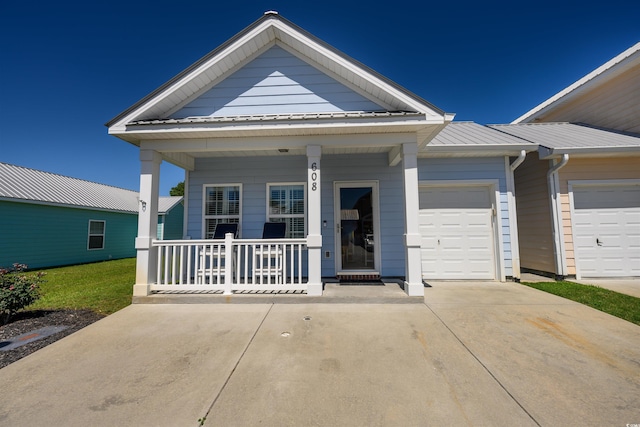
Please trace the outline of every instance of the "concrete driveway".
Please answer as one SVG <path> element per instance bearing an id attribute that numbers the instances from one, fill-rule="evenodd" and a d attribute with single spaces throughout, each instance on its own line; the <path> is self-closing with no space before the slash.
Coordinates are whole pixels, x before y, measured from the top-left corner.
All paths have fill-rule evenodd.
<path id="1" fill-rule="evenodd" d="M 195 426 L 206 416 L 205 426 L 422 426 L 430 425 L 545 426 L 571 425 L 618 426 L 640 422 L 640 327 L 581 305 L 517 284 L 476 283 L 435 283 L 426 290 L 425 304 L 135 304 L 0 370 L 3 395 L 0 404 L 0 426 Z"/>

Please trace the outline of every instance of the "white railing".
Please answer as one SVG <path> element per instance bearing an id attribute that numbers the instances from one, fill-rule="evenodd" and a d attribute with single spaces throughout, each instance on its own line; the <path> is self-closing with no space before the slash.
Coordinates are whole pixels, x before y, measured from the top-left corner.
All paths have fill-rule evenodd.
<path id="1" fill-rule="evenodd" d="M 226 239 L 212 240 L 158 240 L 153 242 L 153 246 L 157 248 L 158 263 L 157 272 L 157 282 L 150 285 L 152 291 L 201 291 L 206 290 L 223 291 L 226 295 L 238 291 L 260 291 L 307 290 L 307 284 L 303 275 L 303 268 L 306 257 L 306 239 L 234 239 L 232 234 L 227 234 Z"/>

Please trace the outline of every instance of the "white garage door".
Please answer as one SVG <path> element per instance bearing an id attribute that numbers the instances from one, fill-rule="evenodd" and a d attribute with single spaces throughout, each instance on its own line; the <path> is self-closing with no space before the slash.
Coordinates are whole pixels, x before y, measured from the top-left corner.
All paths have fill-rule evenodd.
<path id="1" fill-rule="evenodd" d="M 420 220 L 422 271 L 423 279 L 495 279 L 495 249 L 492 225 L 492 206 L 489 187 L 425 187 L 420 188 Z"/>
<path id="2" fill-rule="evenodd" d="M 578 274 L 583 277 L 617 277 L 640 276 L 640 185 L 618 185 L 586 186 L 573 184 L 574 215 L 573 222 L 574 245 Z"/>

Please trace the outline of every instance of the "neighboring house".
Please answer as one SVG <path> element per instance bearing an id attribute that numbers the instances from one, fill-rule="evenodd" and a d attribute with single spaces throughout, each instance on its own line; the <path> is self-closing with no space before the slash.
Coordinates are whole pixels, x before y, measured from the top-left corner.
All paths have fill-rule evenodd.
<path id="1" fill-rule="evenodd" d="M 598 127 L 607 128 L 640 135 L 640 42 L 639 42 L 579 80 L 513 121 L 513 124 L 521 123 L 562 122 L 583 123 Z"/>
<path id="2" fill-rule="evenodd" d="M 369 280 L 380 277 L 402 277 L 408 295 L 424 295 L 423 279 L 477 279 L 502 280 L 519 275 L 513 193 L 513 170 L 535 145 L 473 123 L 450 123 L 453 117 L 322 41 L 271 11 L 107 124 L 110 134 L 140 147 L 141 169 L 141 198 L 148 201 L 149 210 L 142 212 L 136 243 L 138 262 L 134 296 L 172 289 L 199 290 L 304 290 L 310 295 L 321 295 L 324 277 Z M 187 240 L 154 242 L 160 161 L 168 161 L 185 169 L 185 223 Z M 286 222 L 286 239 L 260 239 L 266 222 Z M 238 223 L 238 238 L 212 239 L 219 223 Z"/>
<path id="3" fill-rule="evenodd" d="M 181 239 L 184 235 L 183 231 L 184 227 L 184 217 L 183 196 L 169 196 L 167 197 L 160 197 L 158 211 L 158 224 L 157 239 L 162 240 Z"/>
<path id="4" fill-rule="evenodd" d="M 538 153 L 529 156 L 515 174 L 516 182 L 521 264 L 524 269 L 548 273 L 560 279 L 566 276 L 585 277 L 623 277 L 640 276 L 640 42 L 508 125 L 497 125 L 493 128 L 528 140 L 539 145 Z"/>
<path id="5" fill-rule="evenodd" d="M 9 267 L 15 263 L 27 264 L 31 268 L 38 268 L 94 262 L 135 256 L 134 240 L 137 230 L 139 197 L 137 192 L 0 162 L 0 267 Z M 162 213 L 166 217 L 173 215 L 182 217 L 173 211 L 182 211 L 181 197 L 173 198 L 161 198 L 166 211 Z"/>

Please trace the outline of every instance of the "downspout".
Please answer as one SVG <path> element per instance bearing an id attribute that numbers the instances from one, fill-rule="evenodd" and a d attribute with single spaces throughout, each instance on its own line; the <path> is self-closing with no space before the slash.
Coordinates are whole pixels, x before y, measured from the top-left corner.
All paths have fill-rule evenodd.
<path id="1" fill-rule="evenodd" d="M 520 257 L 518 231 L 517 216 L 515 193 L 515 187 L 514 172 L 524 161 L 526 157 L 526 151 L 522 149 L 519 155 L 509 166 L 510 172 L 507 178 L 507 192 L 510 193 L 508 206 L 509 214 L 512 261 L 512 270 L 513 280 L 520 283 Z M 506 161 L 508 162 L 510 158 L 506 157 Z"/>
<path id="2" fill-rule="evenodd" d="M 560 189 L 558 175 L 558 171 L 568 163 L 569 159 L 569 154 L 563 154 L 561 161 L 550 168 L 547 174 L 547 178 L 551 201 L 552 226 L 552 230 L 554 249 L 554 253 L 556 268 L 556 280 L 563 280 L 567 275 L 567 271 L 565 250 L 565 246 L 563 237 L 562 218 L 562 209 L 560 199 L 559 201 Z"/>

